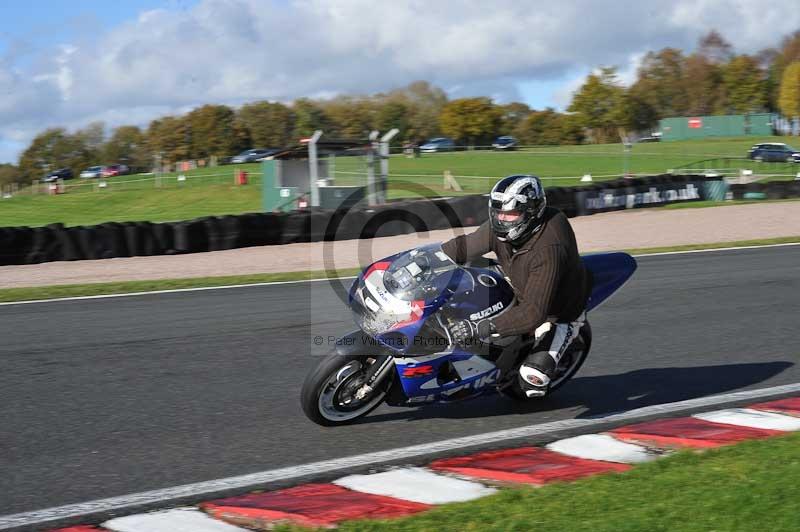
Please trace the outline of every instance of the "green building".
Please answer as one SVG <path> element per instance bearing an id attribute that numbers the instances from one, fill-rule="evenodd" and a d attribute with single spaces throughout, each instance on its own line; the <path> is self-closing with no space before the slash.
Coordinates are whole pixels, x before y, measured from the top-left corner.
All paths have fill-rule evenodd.
<path id="1" fill-rule="evenodd" d="M 760 113 L 756 114 L 711 116 L 679 117 L 665 118 L 660 121 L 660 130 L 662 134 L 662 141 L 684 140 L 714 137 L 743 136 L 769 136 L 773 134 L 773 123 L 774 115 L 770 113 Z"/>

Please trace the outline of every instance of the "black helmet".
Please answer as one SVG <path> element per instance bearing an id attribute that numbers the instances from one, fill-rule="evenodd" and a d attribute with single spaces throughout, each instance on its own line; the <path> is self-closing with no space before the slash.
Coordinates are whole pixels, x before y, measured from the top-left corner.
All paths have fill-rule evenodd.
<path id="1" fill-rule="evenodd" d="M 511 175 L 500 180 L 492 189 L 489 202 L 489 214 L 491 225 L 496 237 L 501 241 L 516 244 L 524 243 L 527 239 L 541 228 L 546 204 L 546 198 L 540 179 L 532 175 Z"/>

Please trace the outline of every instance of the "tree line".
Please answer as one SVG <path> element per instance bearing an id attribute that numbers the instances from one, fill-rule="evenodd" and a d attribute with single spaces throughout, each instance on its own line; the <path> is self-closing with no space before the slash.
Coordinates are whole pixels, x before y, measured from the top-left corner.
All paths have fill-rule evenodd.
<path id="1" fill-rule="evenodd" d="M 731 45 L 715 30 L 702 37 L 692 54 L 670 47 L 645 54 L 633 84 L 626 88 L 619 80 L 616 67 L 602 67 L 587 76 L 564 113 L 552 109 L 536 110 L 521 102 L 498 104 L 486 97 L 449 99 L 443 90 L 425 81 L 416 81 L 403 88 L 367 96 L 341 96 L 326 100 L 299 99 L 289 104 L 265 101 L 248 103 L 236 109 L 223 105 L 203 105 L 184 115 L 159 117 L 144 128 L 132 125 L 117 126 L 107 137 L 103 123 L 94 123 L 71 133 L 63 128 L 51 128 L 37 135 L 20 157 L 18 166 L 0 164 L 0 183 L 12 181 L 27 182 L 41 177 L 46 171 L 67 166 L 76 171 L 92 165 L 123 163 L 140 170 L 152 168 L 157 158 L 164 163 L 215 156 L 229 156 L 251 147 L 281 147 L 290 145 L 320 129 L 333 138 L 363 138 L 372 130 L 400 129 L 395 142 L 419 141 L 438 135 L 450 136 L 462 145 L 486 145 L 497 135 L 510 134 L 526 145 L 549 145 L 618 142 L 620 131 L 646 133 L 656 127 L 659 119 L 671 116 L 780 112 L 789 117 L 800 117 L 800 30 L 784 38 L 778 47 L 767 49 L 753 55 L 735 54 Z"/>

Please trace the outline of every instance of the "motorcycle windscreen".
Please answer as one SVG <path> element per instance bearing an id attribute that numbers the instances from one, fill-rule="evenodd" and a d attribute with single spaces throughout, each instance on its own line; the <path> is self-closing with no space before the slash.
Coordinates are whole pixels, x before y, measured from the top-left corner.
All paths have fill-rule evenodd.
<path id="1" fill-rule="evenodd" d="M 393 257 L 391 261 L 379 261 L 370 266 L 359 278 L 351 293 L 350 306 L 357 324 L 366 333 L 374 336 L 404 327 L 417 322 L 423 318 L 426 308 L 441 300 L 447 296 L 449 286 L 461 278 L 461 268 L 442 252 L 439 244 L 414 249 Z"/>

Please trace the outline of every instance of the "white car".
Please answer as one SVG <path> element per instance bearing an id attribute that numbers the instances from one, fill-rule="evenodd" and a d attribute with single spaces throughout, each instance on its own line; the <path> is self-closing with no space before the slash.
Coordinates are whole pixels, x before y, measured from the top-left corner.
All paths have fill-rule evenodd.
<path id="1" fill-rule="evenodd" d="M 80 173 L 80 178 L 86 179 L 87 178 L 97 178 L 102 177 L 103 170 L 103 166 L 93 166 L 86 169 Z"/>
<path id="2" fill-rule="evenodd" d="M 420 151 L 424 153 L 431 153 L 445 151 L 453 151 L 455 148 L 455 144 L 453 140 L 445 137 L 440 137 L 431 139 L 420 146 Z"/>

